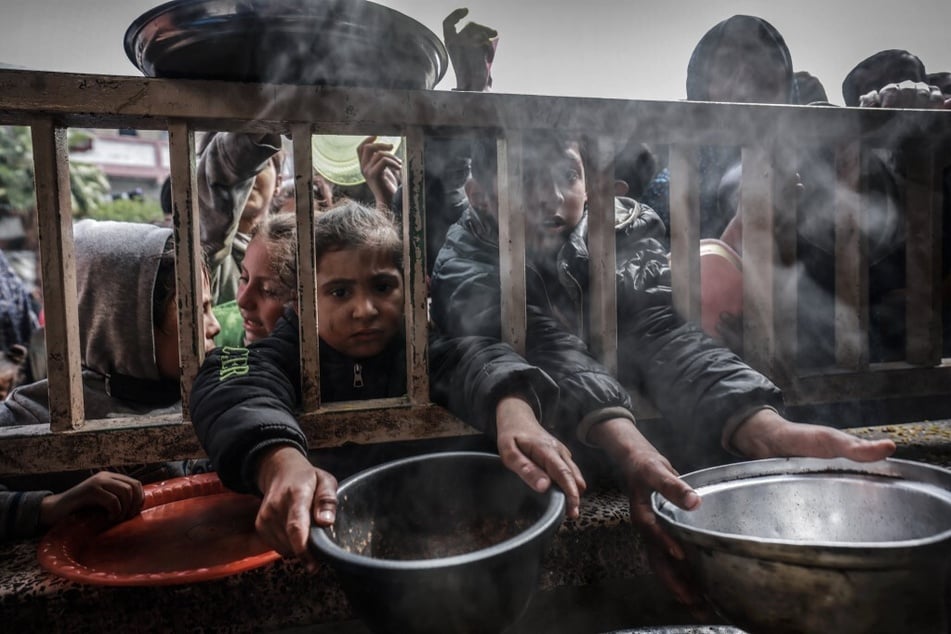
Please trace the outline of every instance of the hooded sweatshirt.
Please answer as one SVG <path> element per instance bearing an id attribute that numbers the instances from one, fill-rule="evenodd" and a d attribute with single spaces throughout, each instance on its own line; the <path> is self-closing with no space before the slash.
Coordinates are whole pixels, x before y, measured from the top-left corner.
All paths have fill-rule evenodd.
<path id="1" fill-rule="evenodd" d="M 153 295 L 160 258 L 172 233 L 170 229 L 139 223 L 84 220 L 74 224 L 74 241 L 77 281 L 77 295 L 82 358 L 85 418 L 92 419 L 147 414 L 174 413 L 180 409 L 179 381 L 160 377 L 154 344 Z M 0 425 L 50 424 L 47 379 L 14 390 L 0 408 Z"/>

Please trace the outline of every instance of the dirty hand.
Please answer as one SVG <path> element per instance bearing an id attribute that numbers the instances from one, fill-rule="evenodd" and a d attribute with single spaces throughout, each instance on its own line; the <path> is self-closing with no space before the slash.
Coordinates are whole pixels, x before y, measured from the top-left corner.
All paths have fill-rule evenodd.
<path id="1" fill-rule="evenodd" d="M 394 148 L 393 144 L 376 142 L 376 136 L 369 136 L 358 145 L 357 150 L 361 171 L 369 187 L 373 194 L 378 208 L 389 210 L 391 206 L 396 191 L 402 180 L 402 163 L 400 159 L 392 154 Z"/>
<path id="2" fill-rule="evenodd" d="M 85 508 L 98 508 L 105 511 L 109 520 L 115 522 L 131 518 L 140 511 L 143 503 L 143 490 L 141 482 L 127 475 L 106 471 L 101 471 L 62 493 L 48 496 L 41 501 L 39 520 L 42 527 L 52 526 L 72 513 Z"/>
<path id="3" fill-rule="evenodd" d="M 586 488 L 586 484 L 578 467 L 574 462 L 567 447 L 543 428 L 536 418 L 533 410 L 527 402 L 517 397 L 505 397 L 499 401 L 496 410 L 497 446 L 504 465 L 516 474 L 535 491 L 545 492 L 553 481 L 561 488 L 566 497 L 566 513 L 569 518 L 579 517 L 580 496 Z"/>
<path id="4" fill-rule="evenodd" d="M 649 561 L 655 573 L 677 599 L 699 615 L 703 604 L 684 567 L 684 551 L 678 542 L 663 529 L 652 509 L 650 496 L 655 490 L 673 503 L 686 510 L 696 509 L 701 503 L 699 495 L 681 479 L 670 463 L 640 432 L 629 419 L 617 418 L 594 425 L 588 435 L 588 441 L 605 451 L 620 470 L 629 496 L 631 522 L 646 541 Z"/>
<path id="5" fill-rule="evenodd" d="M 337 504 L 336 490 L 337 482 L 333 475 L 312 465 L 304 454 L 294 447 L 287 445 L 280 445 L 266 451 L 258 462 L 257 479 L 259 488 L 263 493 L 263 498 L 255 523 L 256 530 L 264 542 L 283 556 L 301 558 L 310 570 L 317 564 L 307 547 L 311 523 L 321 526 L 328 526 L 334 523 Z"/>
<path id="6" fill-rule="evenodd" d="M 456 32 L 456 24 L 468 14 L 468 8 L 459 8 L 450 13 L 443 22 L 444 38 L 453 68 L 456 75 L 457 90 L 483 92 L 492 86 L 491 69 L 498 41 L 497 30 L 472 22 L 467 23 L 460 31 Z"/>
<path id="7" fill-rule="evenodd" d="M 882 460 L 893 454 L 896 448 L 893 440 L 865 440 L 829 426 L 791 422 L 773 410 L 766 408 L 756 412 L 741 423 L 729 440 L 729 446 L 744 456 L 753 459 L 776 457 L 801 457 L 832 458 L 841 457 L 863 462 Z"/>
<path id="8" fill-rule="evenodd" d="M 909 108 L 930 109 L 940 109 L 948 107 L 940 88 L 921 82 L 914 82 L 909 79 L 901 82 L 887 84 L 878 90 L 874 90 L 860 97 L 859 107 Z"/>

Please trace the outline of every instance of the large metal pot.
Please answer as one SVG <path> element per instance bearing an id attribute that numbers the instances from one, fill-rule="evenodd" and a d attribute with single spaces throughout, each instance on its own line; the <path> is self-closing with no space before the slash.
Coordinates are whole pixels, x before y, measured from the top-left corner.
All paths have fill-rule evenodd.
<path id="1" fill-rule="evenodd" d="M 364 0 L 174 0 L 145 12 L 128 27 L 124 40 L 127 56 L 146 76 L 248 82 L 333 85 L 415 89 L 430 89 L 443 77 L 449 61 L 445 48 L 437 36 L 418 22 L 395 10 Z"/>
<path id="2" fill-rule="evenodd" d="M 951 470 L 894 459 L 873 463 L 858 463 L 843 459 L 829 460 L 793 458 L 746 462 L 697 471 L 683 477 L 702 497 L 702 504 L 695 512 L 682 511 L 658 494 L 653 497 L 654 510 L 667 529 L 681 541 L 703 592 L 727 620 L 751 632 L 855 634 L 905 632 L 944 634 L 948 633 L 951 575 Z"/>
<path id="3" fill-rule="evenodd" d="M 313 528 L 310 541 L 312 549 L 333 567 L 353 609 L 375 632 L 424 633 L 500 632 L 521 617 L 537 587 L 541 559 L 564 516 L 565 495 L 552 486 L 544 495 L 533 491 L 503 465 L 498 455 L 472 452 L 449 452 L 424 455 L 390 462 L 369 469 L 343 481 L 338 488 L 339 504 L 335 524 L 331 529 Z"/>

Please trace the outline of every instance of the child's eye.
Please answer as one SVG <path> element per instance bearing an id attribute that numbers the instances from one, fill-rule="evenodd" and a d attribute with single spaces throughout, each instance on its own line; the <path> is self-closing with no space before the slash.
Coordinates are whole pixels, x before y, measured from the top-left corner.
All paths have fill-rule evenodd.
<path id="1" fill-rule="evenodd" d="M 580 172 L 574 169 L 569 169 L 565 171 L 564 177 L 567 183 L 572 183 L 577 182 L 581 177 Z"/>
<path id="2" fill-rule="evenodd" d="M 240 286 L 244 286 L 248 284 L 249 279 L 247 275 L 243 274 L 238 278 L 239 284 Z"/>
<path id="3" fill-rule="evenodd" d="M 348 290 L 345 288 L 336 288 L 329 291 L 329 294 L 334 297 L 340 299 L 345 299 L 348 295 Z"/>
<path id="4" fill-rule="evenodd" d="M 262 287 L 262 294 L 266 297 L 270 299 L 279 298 L 281 294 L 276 290 L 272 288 L 268 287 Z"/>
<path id="5" fill-rule="evenodd" d="M 395 284 L 387 282 L 381 282 L 376 284 L 375 289 L 378 293 L 384 294 L 388 294 L 390 292 L 395 288 Z"/>

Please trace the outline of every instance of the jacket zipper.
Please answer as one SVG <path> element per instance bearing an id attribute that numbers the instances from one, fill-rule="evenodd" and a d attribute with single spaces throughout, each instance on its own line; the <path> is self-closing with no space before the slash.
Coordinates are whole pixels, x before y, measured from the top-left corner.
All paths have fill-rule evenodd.
<path id="1" fill-rule="evenodd" d="M 358 363 L 354 363 L 353 370 L 353 387 L 357 388 L 361 388 L 364 386 L 364 382 L 362 374 L 362 365 Z"/>
<path id="2" fill-rule="evenodd" d="M 568 279 L 574 284 L 577 290 L 576 297 L 580 298 L 576 302 L 576 307 L 578 311 L 579 319 L 578 326 L 579 332 L 575 333 L 583 340 L 587 342 L 585 330 L 585 320 L 583 300 L 583 290 L 580 284 L 570 271 L 567 263 L 562 263 L 563 271 Z"/>

